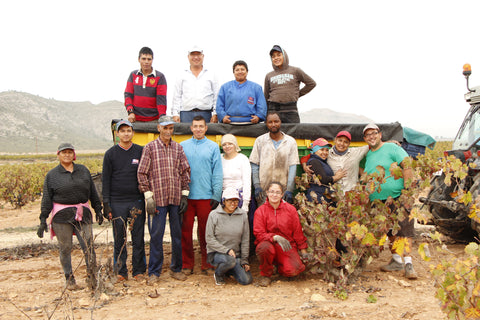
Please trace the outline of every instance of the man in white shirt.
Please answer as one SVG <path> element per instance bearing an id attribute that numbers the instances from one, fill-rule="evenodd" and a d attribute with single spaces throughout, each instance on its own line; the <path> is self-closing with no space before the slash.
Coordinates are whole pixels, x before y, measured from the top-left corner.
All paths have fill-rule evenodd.
<path id="1" fill-rule="evenodd" d="M 251 163 L 252 175 L 252 181 L 255 191 L 255 198 L 258 207 L 266 201 L 265 192 L 271 181 L 279 182 L 286 190 L 284 194 L 284 200 L 292 204 L 293 202 L 293 192 L 295 188 L 295 183 L 296 169 L 299 162 L 297 143 L 294 138 L 282 132 L 280 116 L 277 112 L 269 112 L 266 117 L 266 125 L 269 132 L 260 136 L 255 140 L 253 148 L 249 158 Z"/>
<path id="2" fill-rule="evenodd" d="M 214 73 L 203 66 L 204 55 L 202 48 L 195 46 L 189 50 L 188 56 L 190 67 L 182 72 L 175 85 L 174 94 L 172 104 L 172 112 L 173 120 L 177 122 L 182 122 L 191 123 L 195 116 L 200 115 L 208 122 L 217 122 L 215 108 L 219 89 L 219 85 Z"/>

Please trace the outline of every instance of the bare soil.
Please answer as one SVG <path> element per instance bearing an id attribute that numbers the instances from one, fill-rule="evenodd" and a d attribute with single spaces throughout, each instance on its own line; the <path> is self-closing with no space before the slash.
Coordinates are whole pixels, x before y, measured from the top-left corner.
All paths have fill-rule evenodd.
<path id="1" fill-rule="evenodd" d="M 36 237 L 36 227 L 38 223 L 39 201 L 16 210 L 4 206 L 0 211 L 0 319 L 7 319 L 222 319 L 370 319 L 446 319 L 445 314 L 441 312 L 438 300 L 434 297 L 435 287 L 429 272 L 429 266 L 449 257 L 431 248 L 432 260 L 428 262 L 422 261 L 416 251 L 419 244 L 425 240 L 421 233 L 430 231 L 428 226 L 418 226 L 413 255 L 414 263 L 419 279 L 412 281 L 405 279 L 401 272 L 385 273 L 379 271 L 379 266 L 388 262 L 391 255 L 385 249 L 349 288 L 348 300 L 341 300 L 333 296 L 330 284 L 307 274 L 295 281 L 288 281 L 276 276 L 270 287 L 264 288 L 256 285 L 242 286 L 229 279 L 225 286 L 216 286 L 213 277 L 202 275 L 197 269 L 184 283 L 173 279 L 168 276 L 168 267 L 170 260 L 169 243 L 165 245 L 166 253 L 164 270 L 158 283 L 152 286 L 130 279 L 122 283 L 116 283 L 107 290 L 93 294 L 86 288 L 76 291 L 64 291 L 64 278 L 59 261 L 55 238 L 51 241 L 48 236 L 41 240 Z M 113 256 L 111 228 L 108 224 L 95 227 L 97 260 L 99 264 L 106 264 L 108 259 Z M 78 266 L 75 275 L 79 284 L 85 287 L 85 267 L 81 250 L 76 246 L 72 257 L 74 266 Z M 464 244 L 446 243 L 453 256 L 460 257 L 463 253 Z M 255 258 L 251 261 L 254 280 L 259 278 L 258 263 Z M 370 294 L 378 298 L 374 304 L 366 302 Z M 195 254 L 199 258 L 199 247 Z M 168 234 L 164 241 L 170 241 Z"/>

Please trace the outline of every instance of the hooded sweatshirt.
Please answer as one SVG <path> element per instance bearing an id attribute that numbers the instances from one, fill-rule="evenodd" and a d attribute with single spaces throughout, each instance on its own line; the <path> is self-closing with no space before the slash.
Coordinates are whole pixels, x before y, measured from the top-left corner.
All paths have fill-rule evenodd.
<path id="1" fill-rule="evenodd" d="M 264 91 L 265 98 L 267 102 L 275 102 L 279 103 L 296 102 L 302 96 L 308 93 L 316 86 L 316 82 L 302 70 L 300 68 L 294 67 L 289 65 L 289 60 L 288 55 L 285 50 L 281 48 L 284 57 L 284 61 L 281 67 L 277 67 L 272 64 L 274 71 L 268 73 L 265 78 Z M 304 87 L 300 89 L 300 83 L 304 83 Z"/>
<path id="2" fill-rule="evenodd" d="M 249 233 L 249 224 L 246 212 L 239 208 L 236 208 L 234 212 L 231 214 L 226 213 L 220 204 L 217 208 L 210 213 L 207 221 L 205 235 L 207 252 L 212 259 L 213 257 L 209 254 L 217 252 L 225 254 L 231 249 L 235 250 L 235 255 L 241 259 L 241 264 L 248 264 L 250 234 Z"/>

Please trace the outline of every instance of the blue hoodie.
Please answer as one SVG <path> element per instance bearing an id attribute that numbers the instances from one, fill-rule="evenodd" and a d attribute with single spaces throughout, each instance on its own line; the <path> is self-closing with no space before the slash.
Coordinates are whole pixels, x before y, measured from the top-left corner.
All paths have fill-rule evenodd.
<path id="1" fill-rule="evenodd" d="M 184 141 L 180 143 L 184 150 L 191 169 L 191 181 L 189 185 L 190 191 L 188 198 L 196 200 L 207 199 L 213 199 L 220 202 L 221 198 L 223 183 L 223 171 L 220 153 L 218 145 L 214 142 L 209 140 L 205 137 L 201 140 L 198 140 L 192 137 L 192 138 Z"/>
<path id="2" fill-rule="evenodd" d="M 250 122 L 251 116 L 255 115 L 259 117 L 260 121 L 264 121 L 266 116 L 267 110 L 266 101 L 261 86 L 256 83 L 247 80 L 247 81 L 241 84 L 235 80 L 233 80 L 222 85 L 219 92 L 216 105 L 216 111 L 220 124 L 226 115 L 230 115 L 232 122 Z"/>

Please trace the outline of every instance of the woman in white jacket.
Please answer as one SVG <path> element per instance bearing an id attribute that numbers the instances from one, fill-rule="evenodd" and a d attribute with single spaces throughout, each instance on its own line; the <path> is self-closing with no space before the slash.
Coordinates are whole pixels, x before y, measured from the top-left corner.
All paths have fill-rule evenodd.
<path id="1" fill-rule="evenodd" d="M 243 209 L 245 212 L 249 212 L 249 205 L 251 197 L 251 168 L 249 160 L 244 154 L 239 153 L 240 149 L 237 140 L 233 134 L 227 134 L 222 137 L 221 144 L 223 151 L 222 157 L 223 177 L 223 190 L 230 187 L 238 190 L 240 197 L 239 207 Z"/>

